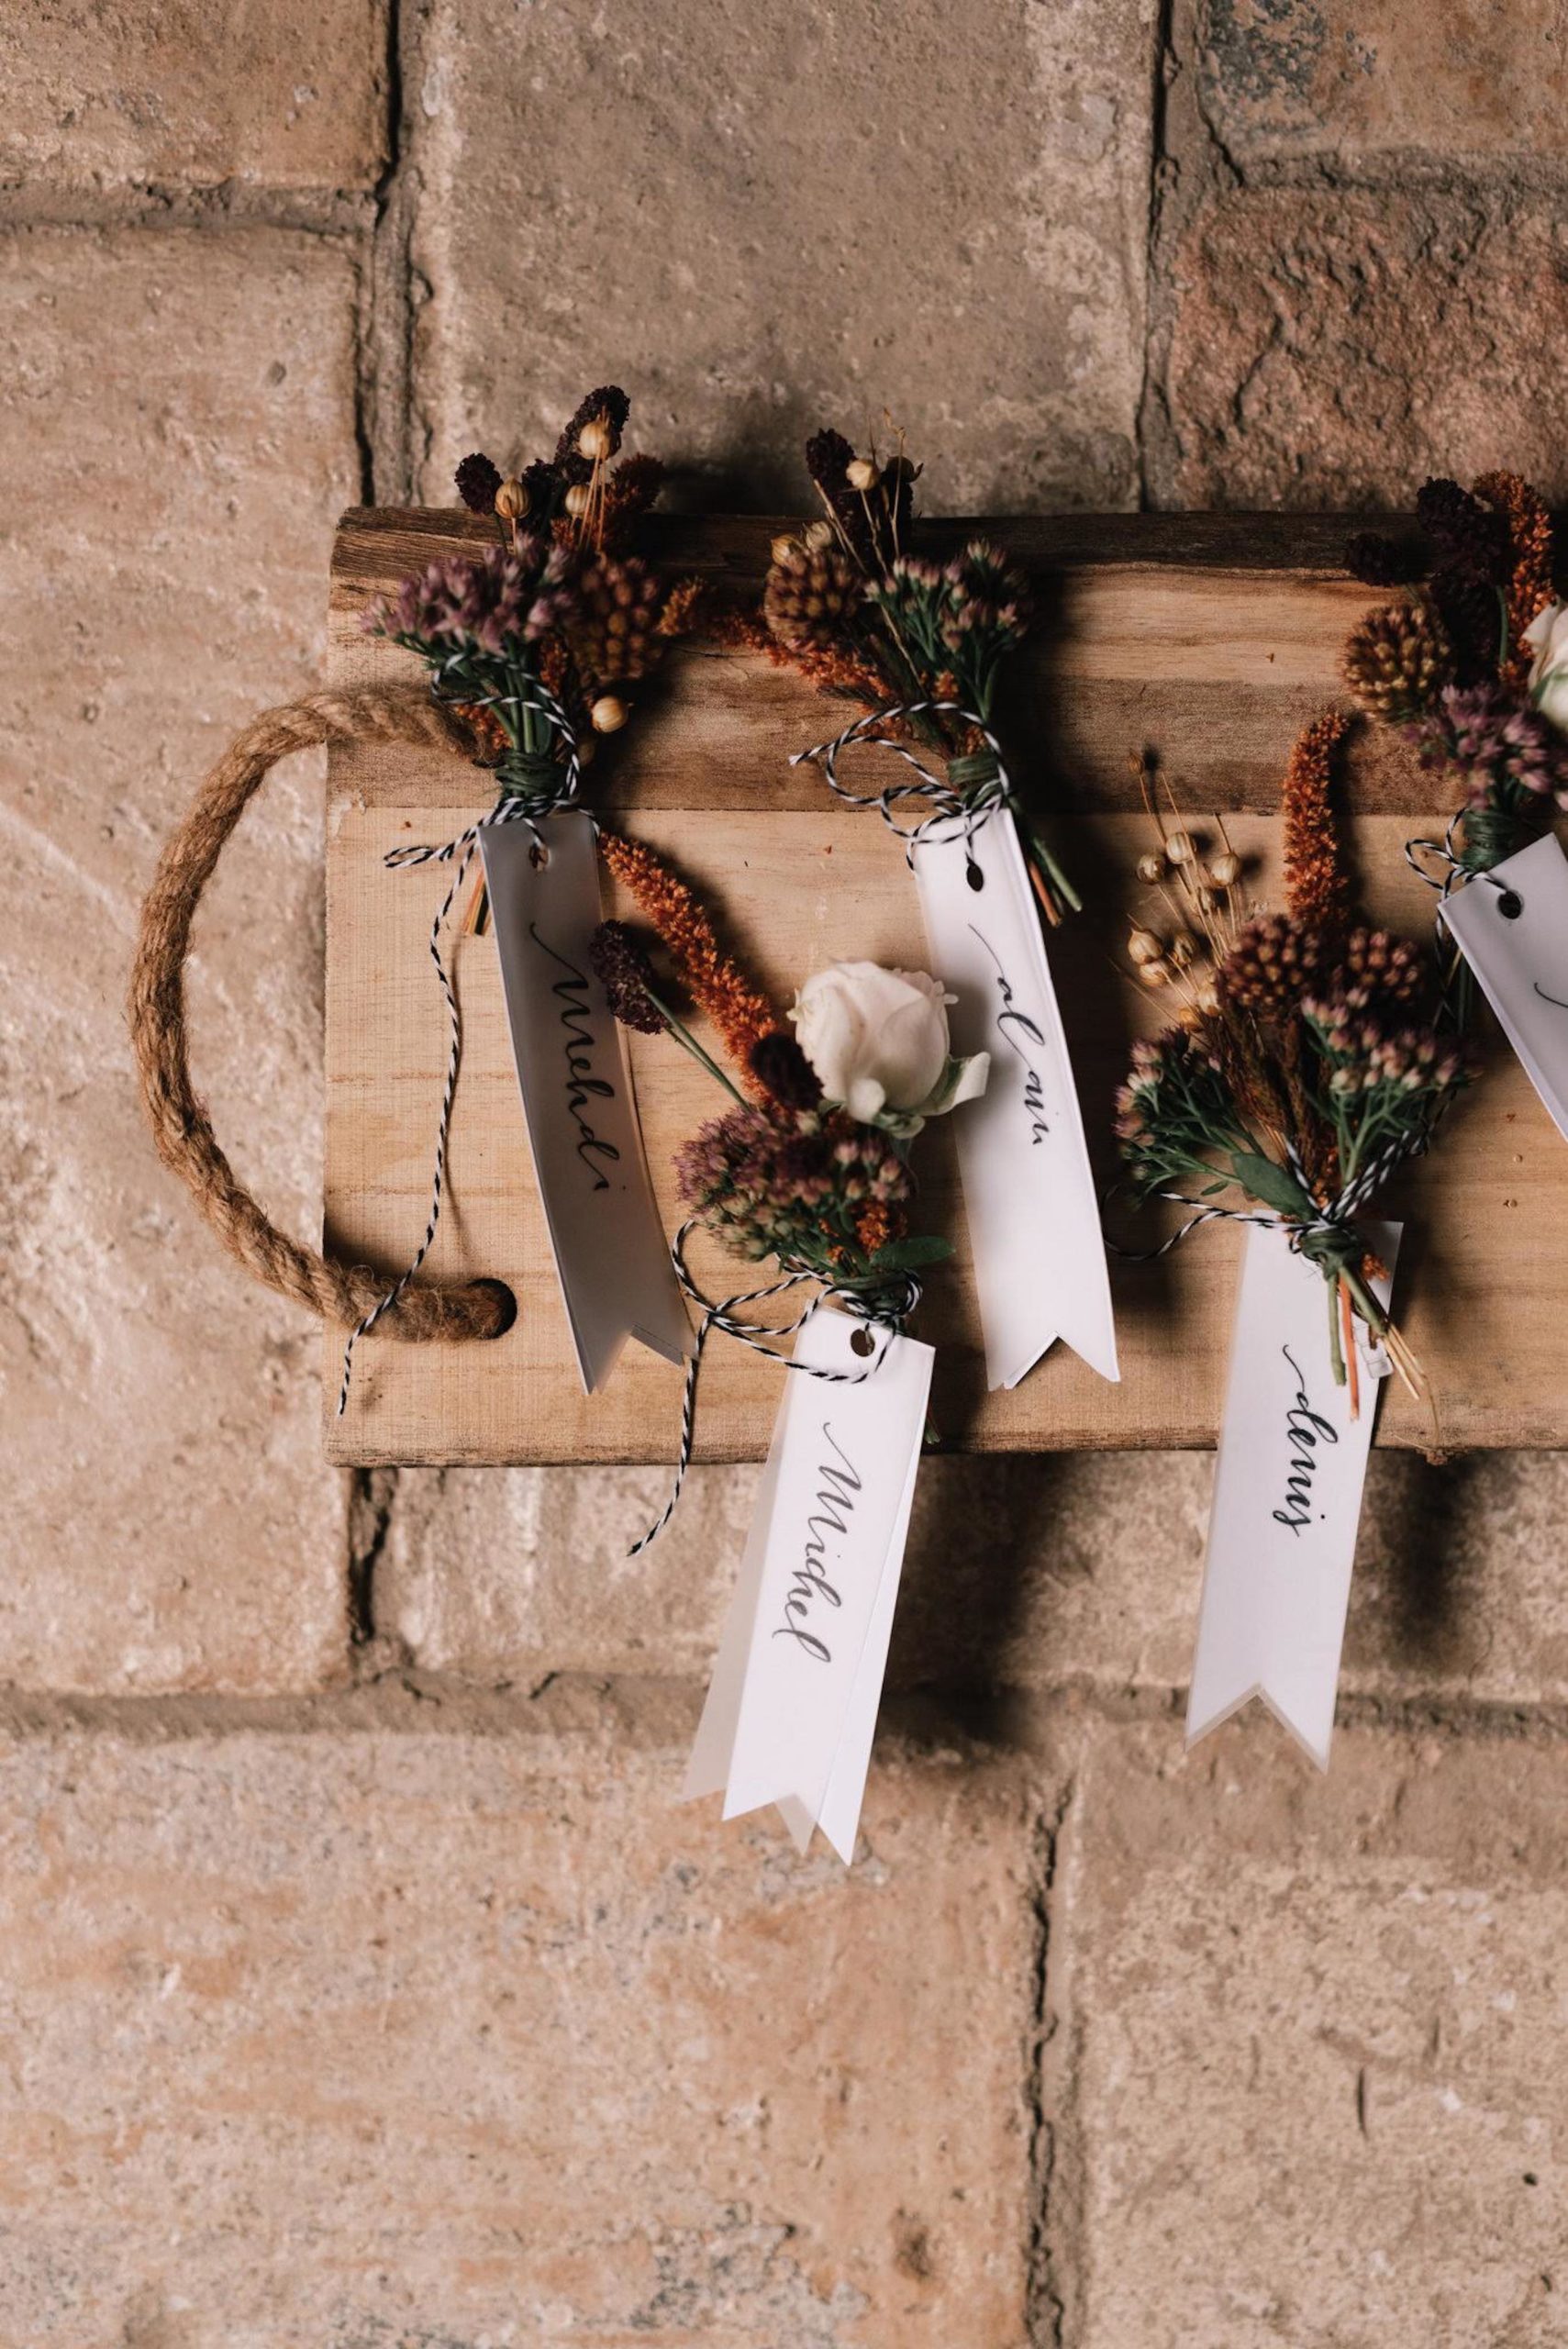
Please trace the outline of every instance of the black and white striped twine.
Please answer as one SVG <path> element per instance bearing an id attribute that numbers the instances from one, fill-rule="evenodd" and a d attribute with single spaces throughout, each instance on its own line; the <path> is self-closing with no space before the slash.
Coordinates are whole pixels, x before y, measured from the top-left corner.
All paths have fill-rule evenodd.
<path id="1" fill-rule="evenodd" d="M 925 699 L 869 711 L 828 741 L 792 755 L 791 767 L 808 763 L 818 764 L 830 788 L 849 805 L 876 807 L 884 821 L 905 841 L 906 861 L 913 866 L 915 850 L 921 844 L 962 839 L 967 847 L 995 811 L 1012 805 L 1013 793 L 995 737 L 980 718 L 955 701 Z M 918 754 L 906 744 L 877 729 L 895 720 L 947 713 L 955 714 L 982 736 L 995 763 L 995 772 L 967 793 L 932 774 Z M 915 780 L 895 783 L 874 792 L 856 793 L 838 779 L 838 761 L 846 751 L 862 743 L 893 752 L 914 771 Z M 932 811 L 912 826 L 900 822 L 896 810 L 909 799 L 929 802 Z"/>
<path id="2" fill-rule="evenodd" d="M 1303 1252 L 1313 1235 L 1340 1235 L 1405 1160 L 1424 1154 L 1429 1145 L 1424 1138 L 1413 1145 L 1406 1142 L 1389 1143 L 1368 1163 L 1327 1207 L 1310 1219 L 1291 1219 L 1276 1212 L 1258 1212 L 1207 1203 L 1180 1193 L 1162 1191 L 1148 1195 L 1162 1201 L 1194 1208 L 1197 1211 L 1155 1248 L 1137 1252 L 1124 1249 L 1106 1234 L 1106 1245 L 1126 1262 L 1144 1264 L 1161 1260 L 1203 1224 L 1218 1219 L 1263 1226 L 1284 1226 L 1294 1252 Z M 1306 1173 L 1295 1151 L 1289 1151 L 1290 1170 L 1307 1190 Z M 1106 1206 L 1121 1186 L 1116 1185 L 1104 1195 Z"/>
<path id="3" fill-rule="evenodd" d="M 880 1292 L 874 1305 L 856 1291 L 825 1283 L 818 1273 L 803 1266 L 786 1270 L 778 1281 L 717 1301 L 710 1300 L 693 1280 L 684 1260 L 685 1243 L 700 1219 L 692 1217 L 680 1228 L 671 1247 L 671 1260 L 684 1294 L 701 1312 L 684 1382 L 679 1451 L 670 1495 L 659 1517 L 629 1548 L 628 1557 L 645 1551 L 666 1528 L 679 1501 L 692 1457 L 698 1377 L 707 1338 L 715 1329 L 780 1362 L 788 1369 L 833 1384 L 862 1384 L 880 1368 L 892 1343 L 919 1302 L 922 1288 L 913 1275 L 904 1275 Z M 859 1319 L 873 1337 L 873 1350 L 862 1370 L 849 1372 L 811 1365 L 779 1353 L 776 1341 L 796 1335 L 819 1304 L 834 1304 Z M 805 1285 L 811 1284 L 817 1292 L 792 1320 L 761 1327 L 739 1318 L 741 1311 Z"/>
<path id="4" fill-rule="evenodd" d="M 448 1009 L 450 1041 L 436 1133 L 428 1219 L 422 1240 L 406 1268 L 349 1334 L 344 1351 L 336 1416 L 341 1417 L 346 1409 L 356 1345 L 398 1301 L 425 1263 L 436 1235 L 441 1211 L 450 1128 L 462 1055 L 462 1027 L 459 996 L 440 949 L 443 930 L 471 866 L 482 832 L 494 826 L 519 821 L 528 824 L 539 841 L 538 824 L 550 814 L 575 804 L 581 780 L 581 763 L 574 728 L 560 702 L 541 684 L 531 697 L 509 696 L 465 696 L 471 705 L 499 706 L 540 716 L 567 751 L 557 786 L 539 792 L 505 792 L 491 809 L 454 839 L 440 844 L 408 846 L 391 851 L 383 861 L 389 869 L 407 869 L 430 863 L 454 865 L 453 876 L 432 920 L 427 946 Z"/>

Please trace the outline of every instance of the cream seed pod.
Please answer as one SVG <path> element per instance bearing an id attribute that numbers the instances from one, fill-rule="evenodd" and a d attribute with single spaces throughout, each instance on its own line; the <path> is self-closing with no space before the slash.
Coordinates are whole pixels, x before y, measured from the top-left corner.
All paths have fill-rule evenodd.
<path id="1" fill-rule="evenodd" d="M 1190 834 L 1185 831 L 1178 830 L 1169 835 L 1164 841 L 1164 853 L 1169 864 L 1179 868 L 1192 863 L 1195 854 L 1195 843 Z"/>
<path id="2" fill-rule="evenodd" d="M 1195 961 L 1198 951 L 1196 942 L 1189 932 L 1180 931 L 1173 937 L 1168 950 L 1169 959 L 1178 970 L 1185 969 Z"/>
<path id="3" fill-rule="evenodd" d="M 629 713 L 627 706 L 618 696 L 606 694 L 597 698 L 592 706 L 589 713 L 591 724 L 596 733 L 606 734 L 619 730 L 627 722 Z"/>
<path id="4" fill-rule="evenodd" d="M 612 453 L 613 439 L 610 425 L 601 417 L 590 418 L 582 428 L 578 435 L 577 449 L 580 455 L 595 462 L 601 462 Z"/>
<path id="5" fill-rule="evenodd" d="M 875 486 L 878 479 L 878 469 L 873 461 L 857 457 L 846 466 L 846 480 L 851 487 L 862 493 L 867 492 Z"/>
<path id="6" fill-rule="evenodd" d="M 529 509 L 530 498 L 527 485 L 517 476 L 505 478 L 495 496 L 494 510 L 500 518 L 515 522 L 527 517 Z"/>
<path id="7" fill-rule="evenodd" d="M 592 498 L 591 486 L 585 484 L 574 484 L 567 489 L 564 501 L 566 512 L 577 519 L 588 513 Z"/>
<path id="8" fill-rule="evenodd" d="M 1139 880 L 1149 886 L 1161 883 L 1166 869 L 1162 857 L 1152 852 L 1146 852 L 1138 859 L 1136 870 Z"/>
<path id="9" fill-rule="evenodd" d="M 1240 878 L 1241 867 L 1240 858 L 1234 852 L 1225 851 L 1211 860 L 1207 868 L 1208 880 L 1221 890 L 1232 887 Z"/>
<path id="10" fill-rule="evenodd" d="M 819 552 L 834 542 L 833 526 L 824 518 L 810 522 L 800 534 L 799 542 L 807 552 Z"/>
<path id="11" fill-rule="evenodd" d="M 1162 959 L 1156 959 L 1141 963 L 1139 968 L 1139 976 L 1142 984 L 1152 989 L 1162 988 L 1170 984 L 1173 975 L 1171 965 Z"/>
<path id="12" fill-rule="evenodd" d="M 1147 965 L 1160 959 L 1164 952 L 1163 941 L 1157 934 L 1146 929 L 1135 928 L 1130 933 L 1128 944 L 1128 952 L 1130 959 L 1136 965 Z"/>
<path id="13" fill-rule="evenodd" d="M 800 542 L 788 534 L 780 534 L 773 539 L 771 545 L 771 560 L 777 564 L 786 563 L 796 551 Z"/>

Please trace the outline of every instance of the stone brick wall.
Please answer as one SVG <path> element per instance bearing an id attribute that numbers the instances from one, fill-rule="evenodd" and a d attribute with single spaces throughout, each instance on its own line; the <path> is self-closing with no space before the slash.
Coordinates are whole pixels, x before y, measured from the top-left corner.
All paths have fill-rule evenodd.
<path id="1" fill-rule="evenodd" d="M 857 1869 L 671 1808 L 754 1476 L 698 1475 L 675 1534 L 633 1567 L 620 1541 L 662 1489 L 659 1472 L 334 1475 L 318 1460 L 313 1332 L 213 1252 L 142 1139 L 118 1009 L 139 896 L 181 801 L 237 719 L 316 676 L 332 518 L 350 499 L 439 495 L 462 447 L 534 445 L 587 381 L 623 373 L 690 501 L 793 502 L 803 429 L 896 406 L 957 508 L 1399 501 L 1421 472 L 1517 460 L 1563 494 L 1565 12 L 1554 0 L 309 0 L 216 12 L 183 0 L 38 0 L 0 27 L 5 922 L 0 1113 L 0 2349 L 484 2349 L 540 2342 L 762 2349 L 1410 2349 L 1561 2339 L 1568 1628 L 1561 1570 L 1568 1474 L 1548 1456 L 1373 1464 L 1332 1775 L 1318 1783 L 1263 1720 L 1179 1752 L 1208 1464 L 1161 1458 L 932 1464 L 925 1476 Z M 319 1192 L 319 774 L 304 762 L 245 829 L 202 924 L 195 988 L 199 1069 L 255 1186 L 303 1229 Z"/>

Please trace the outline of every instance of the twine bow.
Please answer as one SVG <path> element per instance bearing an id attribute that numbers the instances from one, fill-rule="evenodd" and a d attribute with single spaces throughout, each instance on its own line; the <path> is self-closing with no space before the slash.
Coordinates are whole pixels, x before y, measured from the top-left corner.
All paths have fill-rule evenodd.
<path id="1" fill-rule="evenodd" d="M 1340 1271 L 1366 1250 L 1353 1231 L 1353 1219 L 1403 1162 L 1424 1153 L 1429 1144 L 1424 1140 L 1413 1146 L 1404 1143 L 1387 1145 L 1366 1163 L 1333 1199 L 1308 1216 L 1292 1219 L 1273 1210 L 1262 1212 L 1218 1205 L 1165 1189 L 1148 1196 L 1197 1210 L 1154 1249 L 1129 1251 L 1107 1237 L 1107 1245 L 1127 1263 L 1146 1264 L 1161 1260 L 1200 1226 L 1216 1219 L 1286 1228 L 1290 1247 L 1326 1270 Z M 1289 1169 L 1307 1198 L 1313 1197 L 1306 1173 L 1295 1150 L 1288 1150 Z M 1104 1196 L 1107 1206 L 1121 1185 L 1113 1185 Z"/>
<path id="2" fill-rule="evenodd" d="M 631 1546 L 627 1555 L 635 1557 L 649 1547 L 667 1526 L 678 1503 L 692 1459 L 697 1385 L 706 1341 L 715 1329 L 782 1364 L 787 1369 L 834 1384 L 862 1384 L 880 1368 L 891 1345 L 920 1302 L 921 1286 L 912 1275 L 892 1275 L 873 1296 L 856 1288 L 837 1286 L 810 1267 L 787 1265 L 779 1280 L 719 1300 L 710 1299 L 693 1280 L 684 1259 L 685 1243 L 700 1219 L 692 1217 L 680 1228 L 671 1247 L 671 1261 L 684 1296 L 701 1310 L 684 1384 L 679 1452 L 669 1498 L 657 1519 Z M 782 1353 L 774 1341 L 795 1336 L 820 1304 L 832 1304 L 857 1319 L 873 1337 L 873 1351 L 862 1370 L 849 1372 L 811 1365 Z M 759 1326 L 740 1318 L 741 1310 L 794 1290 L 809 1282 L 817 1290 L 793 1320 Z"/>
<path id="3" fill-rule="evenodd" d="M 1513 852 L 1519 826 L 1518 818 L 1506 811 L 1461 808 L 1451 818 L 1440 840 L 1416 837 L 1403 843 L 1407 866 L 1440 895 L 1439 928 L 1441 924 L 1440 907 L 1459 885 L 1475 879 L 1486 881 L 1522 909 L 1518 893 L 1498 878 L 1490 868 Z M 1459 834 L 1462 824 L 1469 831 L 1481 825 L 1481 839 L 1460 844 Z M 1437 859 L 1440 869 L 1435 873 L 1428 869 L 1427 859 Z"/>
<path id="4" fill-rule="evenodd" d="M 977 833 L 998 808 L 1018 807 L 995 737 L 978 717 L 955 701 L 926 699 L 869 711 L 828 741 L 792 755 L 791 767 L 808 762 L 818 765 L 830 788 L 850 805 L 876 807 L 884 821 L 906 842 L 906 859 L 913 868 L 915 849 L 925 842 L 962 839 L 968 850 Z M 937 777 L 911 748 L 878 729 L 895 720 L 951 712 L 983 737 L 987 751 L 951 762 L 946 780 Z M 862 742 L 892 751 L 914 771 L 915 779 L 890 784 L 878 792 L 856 793 L 839 780 L 838 761 L 847 749 Z M 909 799 L 930 802 L 931 812 L 911 826 L 901 823 L 895 810 Z"/>
<path id="5" fill-rule="evenodd" d="M 539 714 L 567 752 L 563 763 L 547 753 L 510 752 L 496 770 L 503 788 L 495 806 L 453 839 L 442 843 L 405 846 L 389 852 L 383 861 L 388 869 L 402 870 L 431 863 L 454 865 L 452 878 L 432 920 L 427 946 L 449 1013 L 449 1052 L 435 1138 L 428 1213 L 422 1240 L 406 1269 L 350 1330 L 345 1344 L 336 1412 L 340 1418 L 346 1409 L 356 1345 L 400 1299 L 426 1261 L 437 1232 L 441 1212 L 450 1129 L 462 1054 L 462 1026 L 459 998 L 441 950 L 442 934 L 484 831 L 512 821 L 527 823 L 542 851 L 539 825 L 548 816 L 575 805 L 583 772 L 575 730 L 562 703 L 540 684 L 531 696 L 498 695 L 465 698 L 467 707 L 504 707 L 518 716 Z M 433 697 L 442 702 L 442 671 L 432 683 Z"/>

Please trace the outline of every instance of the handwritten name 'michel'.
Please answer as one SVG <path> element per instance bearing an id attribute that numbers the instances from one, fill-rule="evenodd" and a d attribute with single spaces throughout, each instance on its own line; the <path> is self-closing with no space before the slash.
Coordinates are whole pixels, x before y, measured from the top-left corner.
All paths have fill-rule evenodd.
<path id="1" fill-rule="evenodd" d="M 593 1188 L 599 1191 L 611 1187 L 603 1162 L 617 1163 L 621 1154 L 615 1143 L 598 1135 L 585 1111 L 591 1098 L 615 1098 L 615 1085 L 594 1074 L 593 1053 L 595 1046 L 590 979 L 540 935 L 536 923 L 528 923 L 529 934 L 535 943 L 566 975 L 552 984 L 551 992 L 559 1004 L 566 1072 L 567 1110 L 577 1129 L 576 1153 L 594 1178 Z"/>
<path id="2" fill-rule="evenodd" d="M 783 1610 L 785 1620 L 775 1628 L 773 1637 L 793 1639 L 806 1654 L 823 1663 L 831 1663 L 831 1650 L 818 1627 L 823 1619 L 814 1612 L 819 1605 L 838 1609 L 842 1596 L 827 1575 L 827 1554 L 829 1540 L 843 1542 L 855 1504 L 853 1497 L 862 1491 L 862 1479 L 826 1420 L 821 1433 L 837 1459 L 817 1466 L 818 1486 L 812 1498 L 816 1506 L 806 1520 L 806 1538 L 800 1564 L 793 1570 Z"/>

